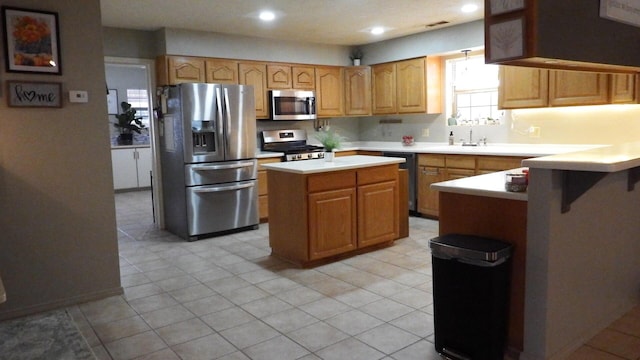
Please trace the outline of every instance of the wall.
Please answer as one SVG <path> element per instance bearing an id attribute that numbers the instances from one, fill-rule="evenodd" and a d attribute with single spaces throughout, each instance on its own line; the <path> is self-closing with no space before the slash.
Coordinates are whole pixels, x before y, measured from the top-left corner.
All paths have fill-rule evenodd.
<path id="1" fill-rule="evenodd" d="M 627 191 L 628 171 L 622 171 L 609 174 L 571 204 L 570 212 L 560 213 L 562 194 L 562 171 L 532 168 L 528 191 L 528 209 L 525 324 L 525 341 L 522 360 L 564 359 L 567 355 L 637 304 L 640 299 L 638 280 L 640 276 L 640 243 L 638 239 L 640 224 L 637 218 L 640 211 L 640 188 L 637 184 L 634 191 Z"/>
<path id="2" fill-rule="evenodd" d="M 5 80 L 53 81 L 62 83 L 64 99 L 62 109 L 19 109 L 6 107 L 6 93 L 0 101 L 0 228 L 0 272 L 7 294 L 7 302 L 0 305 L 0 319 L 121 293 L 116 229 L 105 90 L 105 74 L 102 46 L 102 33 L 99 0 L 71 1 L 41 0 L 2 0 L 1 5 L 57 12 L 60 29 L 62 76 L 24 73 L 7 73 L 2 59 L 0 78 Z M 87 104 L 70 104 L 67 96 L 68 90 L 86 90 L 90 96 Z"/>
<path id="3" fill-rule="evenodd" d="M 157 41 L 157 37 L 155 32 L 115 28 L 109 27 L 103 27 L 103 45 L 105 56 L 146 59 L 152 59 L 161 54 L 162 43 Z"/>

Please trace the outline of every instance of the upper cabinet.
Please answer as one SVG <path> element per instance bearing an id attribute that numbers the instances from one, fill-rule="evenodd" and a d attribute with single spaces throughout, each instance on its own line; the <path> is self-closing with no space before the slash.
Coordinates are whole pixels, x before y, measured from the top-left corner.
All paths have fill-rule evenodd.
<path id="1" fill-rule="evenodd" d="M 221 59 L 206 59 L 205 63 L 206 77 L 206 82 L 210 83 L 227 84 L 238 84 L 238 62 L 233 60 Z"/>
<path id="2" fill-rule="evenodd" d="M 267 67 L 266 63 L 254 62 L 239 62 L 239 83 L 245 85 L 250 85 L 254 86 L 255 102 L 256 118 L 261 119 L 265 119 L 269 117 L 269 108 L 267 92 Z"/>
<path id="3" fill-rule="evenodd" d="M 499 75 L 500 79 L 498 107 L 504 109 L 531 108 L 546 107 L 548 103 L 548 70 L 544 69 L 507 66 L 500 66 Z"/>
<path id="4" fill-rule="evenodd" d="M 371 115 L 371 68 L 366 66 L 358 66 L 356 67 L 347 67 L 344 71 L 344 77 L 345 111 L 345 115 Z"/>
<path id="5" fill-rule="evenodd" d="M 317 113 L 319 117 L 329 117 L 342 116 L 344 115 L 343 90 L 344 83 L 343 76 L 343 67 L 325 66 L 319 66 L 315 68 L 316 82 L 316 103 Z"/>
<path id="6" fill-rule="evenodd" d="M 307 66 L 295 65 L 291 67 L 292 71 L 292 81 L 293 89 L 304 90 L 315 90 L 315 66 Z"/>
<path id="7" fill-rule="evenodd" d="M 156 62 L 157 79 L 158 85 L 172 85 L 182 83 L 205 82 L 205 59 L 194 57 L 172 56 L 159 56 Z"/>
<path id="8" fill-rule="evenodd" d="M 383 114 L 410 113 L 442 113 L 441 88 L 441 63 L 440 58 L 436 57 L 423 58 L 425 57 L 372 66 L 372 80 L 373 114 Z"/>
<path id="9" fill-rule="evenodd" d="M 292 79 L 291 66 L 287 65 L 267 64 L 267 87 L 270 89 L 292 89 Z"/>
<path id="10" fill-rule="evenodd" d="M 637 42 L 639 28 L 623 23 L 622 17 L 636 18 L 632 8 L 622 8 L 626 1 L 585 0 L 565 0 L 561 1 L 537 0 L 517 1 L 485 0 L 485 53 L 486 63 L 503 64 L 555 69 L 603 72 L 639 72 L 640 47 L 629 45 Z"/>
<path id="11" fill-rule="evenodd" d="M 501 66 L 500 73 L 499 100 L 499 107 L 503 109 L 510 109 L 561 106 L 596 105 L 615 103 L 637 103 L 636 75 L 630 74 L 612 74 L 592 72 L 553 70 L 523 67 Z"/>

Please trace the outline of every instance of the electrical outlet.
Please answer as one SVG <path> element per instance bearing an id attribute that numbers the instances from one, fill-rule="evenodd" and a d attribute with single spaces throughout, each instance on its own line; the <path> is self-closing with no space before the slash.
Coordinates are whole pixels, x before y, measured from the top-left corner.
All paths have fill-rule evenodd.
<path id="1" fill-rule="evenodd" d="M 422 131 L 422 137 L 429 137 L 430 133 L 429 132 L 429 128 L 424 128 Z"/>
<path id="2" fill-rule="evenodd" d="M 541 129 L 540 127 L 532 126 L 529 129 L 529 137 L 534 138 L 539 138 L 541 134 Z"/>

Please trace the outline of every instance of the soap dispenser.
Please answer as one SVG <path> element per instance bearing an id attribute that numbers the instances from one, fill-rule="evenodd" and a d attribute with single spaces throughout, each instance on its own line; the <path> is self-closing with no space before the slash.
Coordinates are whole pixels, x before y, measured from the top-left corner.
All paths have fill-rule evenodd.
<path id="1" fill-rule="evenodd" d="M 454 136 L 453 131 L 450 131 L 448 142 L 449 145 L 454 145 Z"/>

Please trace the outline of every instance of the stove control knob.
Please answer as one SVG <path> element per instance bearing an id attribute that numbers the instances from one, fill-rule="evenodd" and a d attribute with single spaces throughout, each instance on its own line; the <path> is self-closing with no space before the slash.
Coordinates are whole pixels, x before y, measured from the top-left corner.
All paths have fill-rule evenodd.
<path id="1" fill-rule="evenodd" d="M 324 158 L 324 154 L 325 153 L 322 152 L 318 153 L 318 158 Z"/>
<path id="2" fill-rule="evenodd" d="M 306 154 L 307 159 L 311 159 L 312 158 L 312 154 L 311 153 L 307 153 L 309 154 Z"/>

